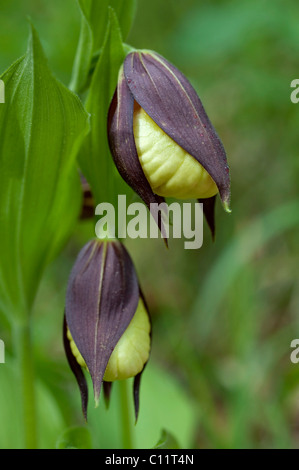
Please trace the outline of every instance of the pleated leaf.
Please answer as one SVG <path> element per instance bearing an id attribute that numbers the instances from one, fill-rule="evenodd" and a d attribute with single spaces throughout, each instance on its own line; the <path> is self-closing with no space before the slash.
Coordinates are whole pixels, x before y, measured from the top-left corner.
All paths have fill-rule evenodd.
<path id="1" fill-rule="evenodd" d="M 86 83 L 92 67 L 93 54 L 102 54 L 102 49 L 109 26 L 109 9 L 112 8 L 117 16 L 123 40 L 127 37 L 134 19 L 136 7 L 136 0 L 78 0 L 81 13 L 81 29 L 77 53 L 74 64 L 73 74 L 71 88 L 79 92 Z"/>
<path id="2" fill-rule="evenodd" d="M 116 87 L 118 74 L 120 68 L 125 56 L 123 48 L 122 37 L 117 18 L 113 10 L 110 9 L 109 23 L 102 52 L 96 67 L 92 80 L 86 104 L 86 108 L 91 116 L 91 131 L 85 140 L 79 155 L 79 160 L 81 169 L 89 183 L 95 200 L 95 205 L 104 202 L 111 202 L 116 208 L 118 194 L 125 194 L 129 191 L 118 174 L 110 154 L 107 135 L 107 116 L 110 102 Z"/>
<path id="3" fill-rule="evenodd" d="M 57 254 L 69 236 L 77 219 L 81 202 L 81 191 L 76 162 L 76 156 L 80 145 L 88 129 L 88 116 L 78 98 L 52 76 L 36 32 L 32 26 L 27 54 L 15 63 L 1 77 L 5 84 L 6 96 L 6 103 L 0 105 L 0 244 L 1 248 L 0 267 L 0 308 L 8 315 L 22 316 L 29 312 L 43 271 L 48 262 Z"/>
<path id="4" fill-rule="evenodd" d="M 122 34 L 123 38 L 125 40 L 131 28 L 136 10 L 136 0 L 79 0 L 79 4 L 81 9 L 89 23 L 93 36 L 93 50 L 95 51 L 101 47 L 103 43 L 109 18 L 109 7 L 113 8 L 117 16 Z"/>

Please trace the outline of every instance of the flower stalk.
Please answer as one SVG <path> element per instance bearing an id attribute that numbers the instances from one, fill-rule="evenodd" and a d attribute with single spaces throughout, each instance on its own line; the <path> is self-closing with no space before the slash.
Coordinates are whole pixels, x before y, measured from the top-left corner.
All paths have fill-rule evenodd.
<path id="1" fill-rule="evenodd" d="M 119 381 L 120 397 L 120 401 L 121 421 L 122 441 L 124 449 L 133 449 L 133 444 L 132 427 L 130 411 L 130 402 L 129 397 L 128 384 L 126 380 Z"/>
<path id="2" fill-rule="evenodd" d="M 20 323 L 16 323 L 14 326 L 14 338 L 18 372 L 20 400 L 22 412 L 22 426 L 24 445 L 25 449 L 35 449 L 38 447 L 37 430 L 37 419 L 36 402 L 35 379 L 32 346 L 32 339 L 31 322 L 29 318 L 28 322 Z"/>

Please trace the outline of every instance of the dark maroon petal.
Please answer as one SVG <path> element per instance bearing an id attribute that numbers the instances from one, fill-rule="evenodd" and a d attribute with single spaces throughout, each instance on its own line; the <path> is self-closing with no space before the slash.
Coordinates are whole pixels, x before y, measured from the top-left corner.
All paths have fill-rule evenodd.
<path id="1" fill-rule="evenodd" d="M 121 176 L 126 182 L 140 197 L 145 203 L 150 210 L 150 203 L 155 203 L 159 204 L 164 202 L 164 198 L 154 194 L 144 174 L 139 160 L 134 138 L 133 127 L 134 99 L 127 85 L 126 81 L 122 72 L 119 77 L 118 86 L 111 103 L 108 115 L 108 137 L 110 149 L 116 166 Z M 162 235 L 166 242 L 165 232 L 160 212 L 159 213 L 157 223 Z"/>
<path id="2" fill-rule="evenodd" d="M 78 384 L 81 396 L 82 407 L 82 411 L 85 419 L 87 422 L 87 416 L 88 394 L 88 388 L 86 380 L 83 372 L 81 367 L 78 363 L 71 350 L 70 345 L 69 339 L 67 337 L 67 323 L 64 315 L 63 332 L 63 342 L 65 351 L 69 365 L 71 369 L 74 374 Z"/>
<path id="3" fill-rule="evenodd" d="M 111 392 L 113 383 L 111 382 L 109 382 L 103 381 L 103 388 L 104 396 L 106 407 L 107 408 L 109 407 L 110 401 Z"/>
<path id="4" fill-rule="evenodd" d="M 96 240 L 89 243 L 81 250 L 71 273 L 67 290 L 66 301 L 66 315 L 67 323 L 74 341 L 86 363 L 92 378 L 96 403 L 98 401 L 104 374 L 110 357 L 116 345 L 131 321 L 136 311 L 139 299 L 139 286 L 135 270 L 131 259 L 123 245 L 116 241 L 103 242 Z"/>
<path id="5" fill-rule="evenodd" d="M 224 206 L 228 209 L 230 197 L 230 177 L 224 148 L 215 130 L 208 117 L 196 92 L 190 83 L 180 71 L 158 54 L 149 52 L 132 52 L 126 58 L 124 64 L 124 74 L 129 88 L 135 100 L 156 123 L 159 127 L 203 166 L 216 183 Z"/>
<path id="6" fill-rule="evenodd" d="M 140 403 L 140 385 L 142 373 L 143 373 L 148 361 L 144 364 L 144 366 L 141 372 L 135 376 L 133 384 L 133 398 L 134 402 L 135 418 L 135 425 L 137 422 L 139 413 Z M 147 312 L 150 322 L 151 324 L 151 318 L 146 300 L 143 293 L 141 289 L 140 290 L 140 296 L 143 302 L 145 308 Z M 150 338 L 152 341 L 152 329 L 151 327 Z"/>
<path id="7" fill-rule="evenodd" d="M 203 204 L 203 212 L 204 214 L 209 227 L 210 228 L 213 240 L 215 239 L 215 209 L 216 195 L 214 196 L 209 198 L 203 199 L 198 199 L 198 202 Z"/>
<path id="8" fill-rule="evenodd" d="M 140 403 L 140 388 L 141 376 L 144 369 L 140 372 L 140 373 L 135 376 L 133 384 L 133 398 L 134 402 L 135 418 L 135 425 L 137 422 L 139 413 Z"/>

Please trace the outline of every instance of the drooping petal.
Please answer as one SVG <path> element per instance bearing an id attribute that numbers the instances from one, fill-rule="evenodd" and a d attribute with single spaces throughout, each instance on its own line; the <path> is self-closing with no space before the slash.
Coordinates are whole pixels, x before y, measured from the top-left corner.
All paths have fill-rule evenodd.
<path id="1" fill-rule="evenodd" d="M 142 373 L 143 371 L 140 372 L 140 373 L 135 376 L 133 386 L 133 397 L 134 401 L 135 417 L 135 425 L 137 422 L 139 413 L 140 403 L 140 385 Z"/>
<path id="2" fill-rule="evenodd" d="M 112 389 L 112 387 L 113 383 L 111 382 L 103 381 L 103 389 L 105 402 L 106 408 L 108 408 L 110 403 L 110 397 Z"/>
<path id="3" fill-rule="evenodd" d="M 81 367 L 73 354 L 71 349 L 69 340 L 67 337 L 67 323 L 64 315 L 63 332 L 63 341 L 64 347 L 68 362 L 72 371 L 74 374 L 78 384 L 81 396 L 82 410 L 85 420 L 87 420 L 87 416 L 88 394 L 88 388 L 86 380 L 83 372 Z"/>
<path id="4" fill-rule="evenodd" d="M 150 210 L 150 203 L 159 204 L 164 202 L 164 198 L 154 194 L 143 172 L 138 156 L 134 138 L 133 127 L 134 99 L 129 89 L 123 73 L 122 68 L 119 75 L 118 85 L 110 106 L 108 116 L 108 137 L 110 149 L 116 166 L 121 176 L 127 183 L 141 198 Z M 160 211 L 156 222 L 166 242 L 165 232 Z"/>
<path id="5" fill-rule="evenodd" d="M 137 423 L 139 413 L 140 403 L 140 388 L 141 378 L 146 366 L 148 361 L 144 364 L 144 365 L 143 369 L 135 376 L 133 386 L 133 397 L 134 401 L 135 419 L 135 423 Z M 145 308 L 148 314 L 148 317 L 151 324 L 151 318 L 146 300 L 141 288 L 140 288 L 139 292 Z M 150 338 L 152 341 L 152 329 L 151 327 L 150 334 Z"/>
<path id="6" fill-rule="evenodd" d="M 196 92 L 190 83 L 180 71 L 158 54 L 149 52 L 133 52 L 128 54 L 124 62 L 124 73 L 127 84 L 135 100 L 156 123 L 159 127 L 203 166 L 213 179 L 218 187 L 221 199 L 226 210 L 229 206 L 230 194 L 230 177 L 224 148 L 215 130 L 208 117 Z"/>
<path id="7" fill-rule="evenodd" d="M 211 232 L 213 240 L 215 239 L 215 208 L 216 196 L 212 196 L 212 197 L 204 199 L 198 199 L 198 202 L 203 204 L 203 212 Z"/>
<path id="8" fill-rule="evenodd" d="M 66 320 L 73 339 L 87 366 L 92 378 L 96 403 L 98 401 L 104 374 L 110 357 L 116 345 L 134 316 L 139 300 L 139 286 L 135 270 L 132 261 L 125 248 L 120 242 L 115 241 L 103 242 L 95 240 L 86 245 L 79 254 L 70 276 L 66 298 Z"/>

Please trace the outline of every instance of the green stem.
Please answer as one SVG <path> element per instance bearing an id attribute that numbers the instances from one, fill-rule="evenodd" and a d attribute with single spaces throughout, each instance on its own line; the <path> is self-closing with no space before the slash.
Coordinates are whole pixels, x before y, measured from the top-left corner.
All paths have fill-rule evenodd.
<path id="1" fill-rule="evenodd" d="M 29 320 L 27 324 L 19 324 L 15 326 L 15 347 L 17 359 L 20 384 L 20 399 L 22 411 L 22 417 L 24 441 L 24 445 L 26 449 L 37 449 L 37 443 L 36 409 L 35 390 L 35 382 L 33 360 L 31 336 L 31 326 Z"/>
<path id="2" fill-rule="evenodd" d="M 119 381 L 120 389 L 120 399 L 121 417 L 122 439 L 124 449 L 133 449 L 132 427 L 131 422 L 129 395 L 128 393 L 127 380 Z"/>
<path id="3" fill-rule="evenodd" d="M 126 55 L 130 53 L 130 52 L 134 52 L 138 50 L 137 49 L 130 45 L 126 43 L 123 43 L 124 51 Z"/>

